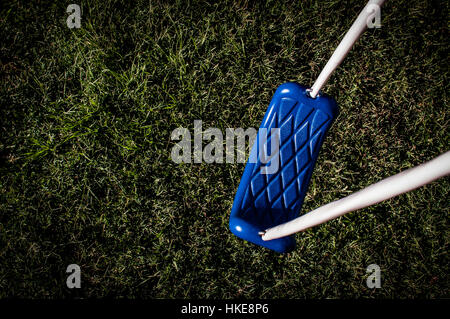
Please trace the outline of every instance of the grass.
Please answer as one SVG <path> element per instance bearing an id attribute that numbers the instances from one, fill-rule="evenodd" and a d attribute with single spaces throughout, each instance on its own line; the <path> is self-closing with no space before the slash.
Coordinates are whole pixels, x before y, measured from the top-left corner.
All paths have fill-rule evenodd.
<path id="1" fill-rule="evenodd" d="M 70 30 L 66 25 L 66 1 L 6 1 L 1 7 L 0 180 L 0 297 L 50 298 L 97 297 L 157 298 L 449 298 L 449 178 L 444 178 L 420 189 L 297 234 L 297 250 L 284 256 L 236 239 L 228 229 L 228 217 L 244 164 L 175 164 L 169 157 L 174 143 L 169 134 L 177 127 L 193 128 L 194 119 L 202 119 L 204 128 L 258 127 L 277 85 L 291 80 L 310 86 L 363 6 L 365 1 L 305 1 L 289 2 L 231 2 L 216 4 L 197 2 L 167 4 L 145 1 L 82 1 L 82 28 Z M 382 28 L 367 31 L 323 90 L 337 99 L 341 112 L 323 145 L 302 212 L 347 195 L 381 179 L 428 160 L 448 150 L 449 136 L 448 1 L 388 1 L 382 11 Z M 66 267 L 73 262 L 81 266 L 82 289 L 69 290 L 66 286 Z M 366 267 L 375 262 L 382 269 L 382 288 L 374 290 L 366 287 Z"/>

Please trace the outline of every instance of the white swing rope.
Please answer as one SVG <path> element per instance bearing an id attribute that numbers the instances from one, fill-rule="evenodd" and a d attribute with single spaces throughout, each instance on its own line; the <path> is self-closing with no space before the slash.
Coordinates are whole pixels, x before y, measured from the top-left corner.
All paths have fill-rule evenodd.
<path id="1" fill-rule="evenodd" d="M 372 19 L 378 14 L 381 6 L 386 0 L 370 0 L 359 15 L 334 52 L 310 90 L 310 96 L 314 99 L 325 84 L 331 75 L 338 67 L 344 59 L 355 43 L 360 37 L 363 32 L 367 29 L 368 23 L 372 23 Z"/>
<path id="2" fill-rule="evenodd" d="M 328 204 L 320 207 L 304 215 L 288 222 L 268 229 L 260 233 L 263 240 L 271 240 L 287 236 L 321 224 L 350 212 L 373 205 L 401 194 L 415 189 L 442 177 L 450 174 L 450 150 L 432 160 L 423 164 L 382 180 L 346 197 Z M 356 20 L 348 31 L 317 79 L 310 91 L 310 97 L 315 98 L 334 70 L 338 67 L 352 47 L 367 27 L 368 22 L 374 17 L 374 9 L 381 7 L 385 0 L 370 0 L 361 12 Z"/>
<path id="3" fill-rule="evenodd" d="M 348 196 L 320 207 L 306 214 L 291 221 L 266 230 L 262 235 L 262 240 L 269 240 L 284 237 L 310 228 L 336 218 L 353 211 L 373 205 L 401 194 L 418 188 L 435 180 L 450 174 L 450 151 L 447 152 L 425 163 L 402 172 L 382 180 Z"/>

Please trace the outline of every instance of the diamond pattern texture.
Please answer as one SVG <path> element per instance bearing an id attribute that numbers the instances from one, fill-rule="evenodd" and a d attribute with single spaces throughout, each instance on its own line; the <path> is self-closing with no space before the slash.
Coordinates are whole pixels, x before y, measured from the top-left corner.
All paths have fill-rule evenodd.
<path id="1" fill-rule="evenodd" d="M 270 215 L 270 221 L 276 218 L 279 224 L 288 221 L 293 206 L 301 206 L 306 189 L 306 177 L 310 175 L 309 170 L 312 170 L 311 159 L 317 156 L 323 133 L 321 128 L 331 120 L 329 116 L 319 109 L 313 110 L 300 103 L 293 103 L 291 98 L 287 104 L 282 98 L 280 108 L 290 109 L 291 113 L 297 114 L 297 118 L 303 118 L 303 122 L 298 121 L 296 130 L 293 125 L 293 115 L 279 110 L 280 117 L 284 114 L 286 121 L 278 120 L 276 112 L 272 115 L 278 123 L 282 122 L 280 129 L 280 152 L 279 156 L 280 164 L 278 171 L 273 174 L 261 174 L 260 168 L 264 166 L 259 160 L 255 167 L 252 178 L 247 191 L 250 196 L 246 196 L 242 206 L 244 210 L 251 209 Z M 264 223 L 263 217 L 258 221 Z M 274 119 L 268 119 L 271 124 Z"/>
<path id="2" fill-rule="evenodd" d="M 294 83 L 288 83 L 280 86 L 274 96 L 260 128 L 280 128 L 279 138 L 280 142 L 278 155 L 270 154 L 271 160 L 267 163 L 261 159 L 258 152 L 256 163 L 247 163 L 235 200 L 230 218 L 230 228 L 237 236 L 277 251 L 283 252 L 289 240 L 280 241 L 277 245 L 276 240 L 268 242 L 263 242 L 254 234 L 246 234 L 244 230 L 237 233 L 233 218 L 237 218 L 236 225 L 242 220 L 258 229 L 262 230 L 289 221 L 299 215 L 317 157 L 324 139 L 329 128 L 337 114 L 337 106 L 334 100 L 326 96 L 313 99 L 306 96 L 306 88 Z M 263 174 L 260 169 L 271 165 L 276 159 L 280 160 L 278 170 L 270 174 Z M 269 136 L 263 149 L 270 150 L 269 143 L 273 143 L 273 136 Z M 253 148 L 259 150 L 258 137 Z"/>

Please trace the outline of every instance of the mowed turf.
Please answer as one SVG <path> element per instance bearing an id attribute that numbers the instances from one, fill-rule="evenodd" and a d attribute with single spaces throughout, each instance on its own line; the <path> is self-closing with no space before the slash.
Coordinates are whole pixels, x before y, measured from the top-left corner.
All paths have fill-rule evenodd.
<path id="1" fill-rule="evenodd" d="M 444 178 L 420 189 L 348 215 L 296 235 L 298 249 L 284 256 L 238 239 L 228 229 L 228 218 L 244 164 L 175 164 L 169 156 L 174 145 L 170 132 L 181 126 L 193 132 L 194 120 L 203 120 L 203 128 L 258 128 L 277 85 L 290 81 L 311 85 L 366 1 L 326 1 L 191 3 L 167 4 L 149 1 L 82 1 L 81 29 L 69 29 L 66 24 L 68 1 L 3 1 L 0 16 L 1 56 L 0 131 L 0 297 L 66 298 L 81 297 L 176 298 L 415 298 L 449 297 L 449 178 Z M 426 161 L 449 149 L 448 1 L 387 1 L 382 10 L 382 28 L 368 29 L 323 90 L 336 99 L 341 111 L 321 150 L 302 212 L 336 200 L 386 177 Z M 69 290 L 66 285 L 66 266 L 77 263 L 81 268 L 82 289 Z M 381 268 L 381 289 L 368 289 L 366 267 L 377 263 Z"/>

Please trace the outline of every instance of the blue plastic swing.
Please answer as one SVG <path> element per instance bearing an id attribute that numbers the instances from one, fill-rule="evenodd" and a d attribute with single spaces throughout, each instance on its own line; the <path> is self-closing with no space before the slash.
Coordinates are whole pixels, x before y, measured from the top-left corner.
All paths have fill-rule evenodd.
<path id="1" fill-rule="evenodd" d="M 320 149 L 327 132 L 338 113 L 338 106 L 334 99 L 325 95 L 319 95 L 315 98 L 310 98 L 307 88 L 296 83 L 285 83 L 278 87 L 266 112 L 260 128 L 265 128 L 269 134 L 266 140 L 266 149 L 271 149 L 268 145 L 271 141 L 270 133 L 272 128 L 279 128 L 279 167 L 277 171 L 270 174 L 264 174 L 260 169 L 271 164 L 261 160 L 260 148 L 258 144 L 260 131 L 252 148 L 250 158 L 256 154 L 256 160 L 248 160 L 235 197 L 230 217 L 229 226 L 232 233 L 243 239 L 278 252 L 283 253 L 290 251 L 295 247 L 295 240 L 293 236 L 285 237 L 268 241 L 263 241 L 258 233 L 266 229 L 291 220 L 298 217 Z"/>

